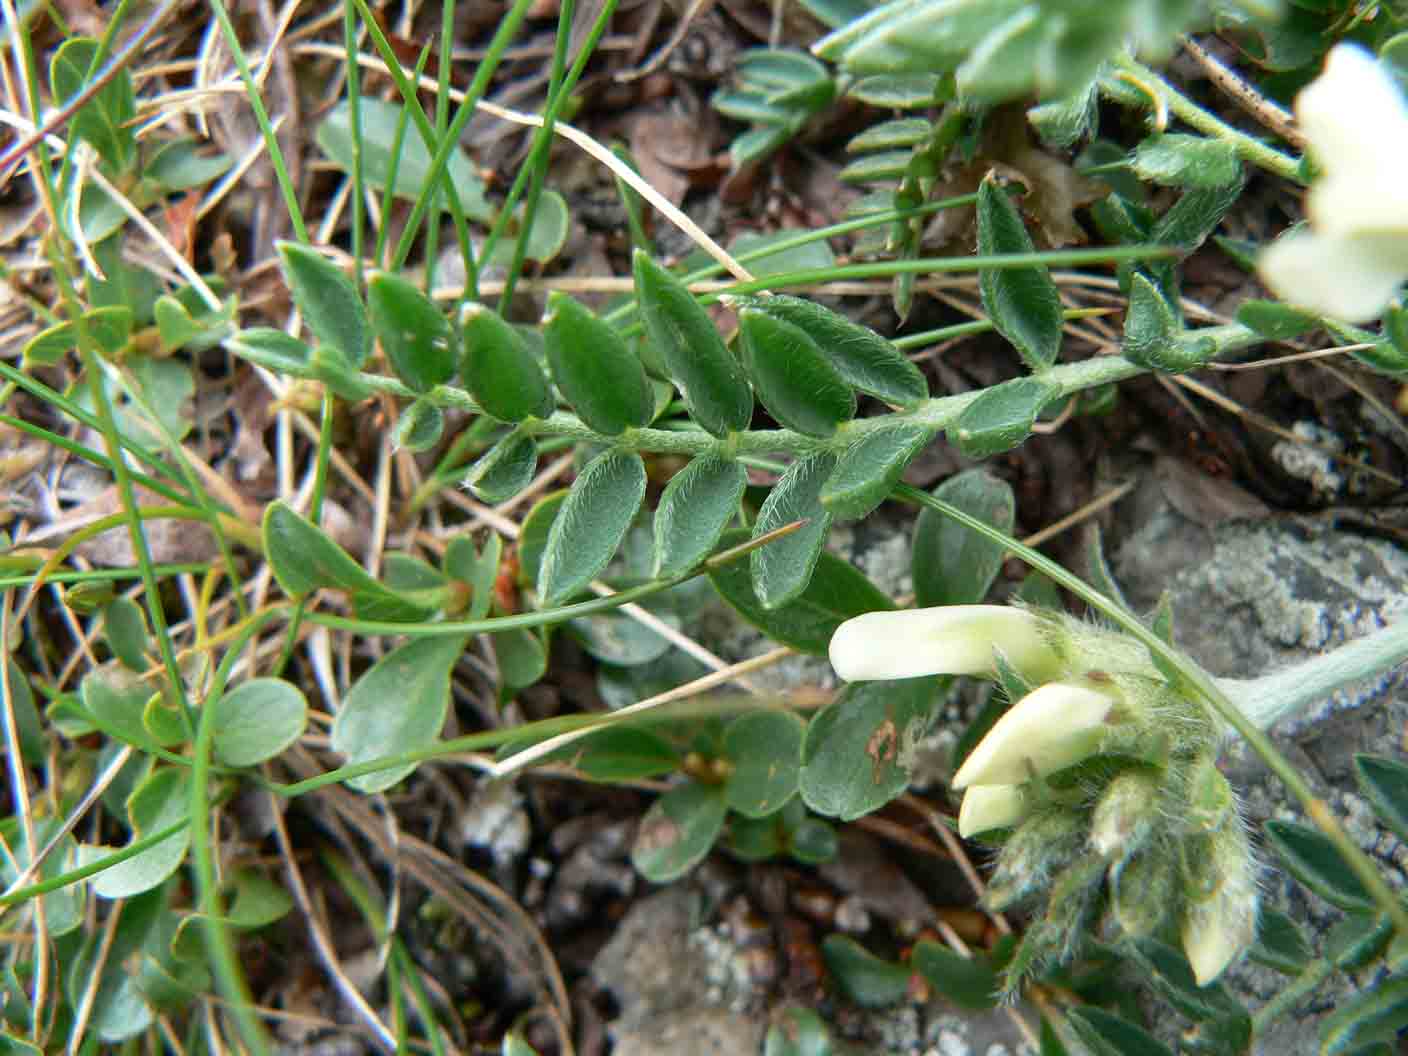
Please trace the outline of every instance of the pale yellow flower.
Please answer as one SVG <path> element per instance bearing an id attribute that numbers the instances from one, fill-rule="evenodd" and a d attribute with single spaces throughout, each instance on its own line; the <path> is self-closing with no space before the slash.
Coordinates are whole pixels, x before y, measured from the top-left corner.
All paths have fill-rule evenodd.
<path id="1" fill-rule="evenodd" d="M 830 642 L 830 660 L 839 677 L 848 681 L 903 679 L 938 674 L 990 675 L 995 671 L 994 650 L 999 650 L 1014 669 L 1034 683 L 1055 672 L 1058 660 L 1042 633 L 1038 619 L 1022 609 L 989 605 L 967 605 L 865 613 L 842 623 Z"/>
<path id="2" fill-rule="evenodd" d="M 1408 103 L 1392 78 L 1369 52 L 1353 44 L 1340 44 L 1330 51 L 1323 73 L 1297 96 L 1294 113 L 1321 174 L 1305 199 L 1310 228 L 1287 232 L 1261 254 L 1257 269 L 1265 284 L 1284 301 L 1351 322 L 1367 322 L 1379 317 L 1408 275 Z"/>
<path id="3" fill-rule="evenodd" d="M 1076 764 L 1096 752 L 1106 733 L 1106 721 L 1117 700 L 1107 693 L 1068 683 L 1049 683 L 1026 695 L 1002 715 L 963 762 L 951 785 L 956 791 L 975 785 L 1019 784 L 1035 777 L 1042 777 Z"/>

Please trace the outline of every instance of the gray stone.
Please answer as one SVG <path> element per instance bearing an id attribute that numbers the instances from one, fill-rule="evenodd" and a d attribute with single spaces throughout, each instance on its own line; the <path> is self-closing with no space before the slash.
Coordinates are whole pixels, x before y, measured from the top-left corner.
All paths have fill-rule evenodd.
<path id="1" fill-rule="evenodd" d="M 674 1056 L 708 1056 L 712 1054 L 750 1056 L 760 1050 L 766 1019 L 754 1013 L 762 993 L 751 986 L 743 959 L 719 929 L 700 926 L 703 897 L 685 881 L 638 901 L 621 921 L 614 936 L 593 961 L 592 976 L 599 985 L 613 993 L 621 1012 L 611 1025 L 615 1055 L 670 1053 Z"/>
<path id="2" fill-rule="evenodd" d="M 751 1056 L 761 1050 L 766 1025 L 763 1019 L 740 1016 L 722 1008 L 693 1008 L 668 1013 L 655 1017 L 634 1029 L 616 1032 L 612 1056 L 660 1056 L 667 1053 L 671 1056 Z"/>

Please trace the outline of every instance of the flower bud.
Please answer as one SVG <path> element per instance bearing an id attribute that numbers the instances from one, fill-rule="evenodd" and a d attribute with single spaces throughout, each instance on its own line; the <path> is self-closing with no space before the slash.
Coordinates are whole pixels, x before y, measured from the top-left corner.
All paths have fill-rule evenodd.
<path id="1" fill-rule="evenodd" d="M 1244 829 L 1238 824 L 1226 826 L 1209 839 L 1210 853 L 1192 866 L 1199 875 L 1185 878 L 1186 903 L 1181 931 L 1182 943 L 1198 984 L 1203 987 L 1214 981 L 1233 960 L 1254 941 L 1256 927 L 1257 895 L 1252 854 Z"/>
<path id="2" fill-rule="evenodd" d="M 958 821 L 960 835 L 965 838 L 994 829 L 1009 827 L 1022 820 L 1028 812 L 1026 798 L 1020 786 L 1009 784 L 995 785 L 974 785 L 966 790 L 961 804 Z"/>
<path id="3" fill-rule="evenodd" d="M 1117 700 L 1109 694 L 1067 683 L 1049 683 L 1022 698 L 996 722 L 962 764 L 951 785 L 958 790 L 972 785 L 1017 784 L 1064 769 L 1097 752 L 1106 730 L 1105 721 Z"/>
<path id="4" fill-rule="evenodd" d="M 983 901 L 987 908 L 1000 911 L 1049 883 L 1053 875 L 1077 853 L 1083 842 L 1084 832 L 1081 815 L 1064 809 L 1050 809 L 1035 815 L 1020 825 L 1003 847 Z"/>
<path id="5" fill-rule="evenodd" d="M 1190 826 L 1208 832 L 1215 832 L 1223 828 L 1227 822 L 1237 819 L 1235 794 L 1225 776 L 1217 769 L 1215 759 L 1210 755 L 1205 755 L 1196 760 L 1189 772 L 1187 796 L 1187 819 Z"/>
<path id="6" fill-rule="evenodd" d="M 1110 782 L 1093 811 L 1089 841 L 1093 850 L 1105 859 L 1126 858 L 1138 851 L 1147 839 L 1158 816 L 1158 782 L 1152 775 L 1142 772 L 1133 772 L 1120 775 Z"/>
<path id="7" fill-rule="evenodd" d="M 1027 680 L 1036 684 L 1057 673 L 1059 659 L 1042 634 L 1039 619 L 1024 610 L 1007 606 L 969 605 L 867 613 L 841 623 L 830 642 L 830 660 L 838 675 L 848 681 L 910 678 L 938 674 L 990 675 L 994 669 L 993 648 L 1000 649 L 1009 664 Z"/>
<path id="8" fill-rule="evenodd" d="M 1174 859 L 1167 854 L 1145 853 L 1126 860 L 1120 869 L 1111 869 L 1111 907 L 1115 921 L 1127 937 L 1136 939 L 1153 934 L 1163 923 L 1175 898 L 1177 870 Z"/>

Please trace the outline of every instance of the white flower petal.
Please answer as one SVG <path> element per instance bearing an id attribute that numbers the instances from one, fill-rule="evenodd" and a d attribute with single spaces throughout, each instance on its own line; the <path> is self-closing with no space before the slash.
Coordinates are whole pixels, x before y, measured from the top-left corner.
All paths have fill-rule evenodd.
<path id="1" fill-rule="evenodd" d="M 1408 170 L 1408 105 L 1395 82 L 1369 52 L 1353 44 L 1339 44 L 1329 52 L 1323 74 L 1298 94 L 1294 107 L 1299 126 L 1306 136 L 1314 159 L 1328 176 L 1363 187 L 1372 174 L 1385 173 L 1385 179 L 1371 181 L 1388 185 L 1388 176 L 1402 182 L 1402 173 Z"/>
<path id="2" fill-rule="evenodd" d="M 1027 810 L 1026 798 L 1021 786 L 1013 784 L 995 785 L 973 785 L 966 790 L 960 808 L 958 820 L 959 833 L 964 838 L 994 829 L 1012 826 L 1026 816 Z"/>
<path id="3" fill-rule="evenodd" d="M 830 660 L 839 677 L 847 681 L 909 678 L 937 674 L 983 674 L 993 672 L 994 648 L 999 649 L 1016 670 L 1035 681 L 1054 671 L 1058 660 L 1041 634 L 1038 619 L 1021 609 L 1004 606 L 974 605 L 937 607 L 925 609 L 871 612 L 843 622 L 833 635 L 829 648 Z"/>
<path id="4" fill-rule="evenodd" d="M 1263 252 L 1258 261 L 1258 273 L 1267 286 L 1281 299 L 1319 313 L 1352 322 L 1366 322 L 1378 318 L 1408 274 L 1408 233 L 1387 235 L 1335 236 L 1302 230 L 1285 233 Z"/>
<path id="5" fill-rule="evenodd" d="M 1033 775 L 1043 776 L 1071 766 L 1097 751 L 1105 731 L 1105 719 L 1117 701 L 1109 694 L 1066 683 L 1049 683 L 1025 696 L 1000 718 L 968 756 L 953 779 L 952 787 L 960 790 L 974 785 L 1022 784 Z"/>

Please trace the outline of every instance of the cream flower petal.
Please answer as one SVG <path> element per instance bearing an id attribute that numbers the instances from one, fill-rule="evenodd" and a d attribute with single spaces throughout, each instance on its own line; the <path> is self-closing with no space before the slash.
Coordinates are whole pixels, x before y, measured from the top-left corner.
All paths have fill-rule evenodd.
<path id="1" fill-rule="evenodd" d="M 1012 826 L 1026 816 L 1027 810 L 1026 797 L 1020 785 L 1010 784 L 995 785 L 973 785 L 966 790 L 960 808 L 958 820 L 959 833 L 964 838 L 994 829 Z"/>
<path id="2" fill-rule="evenodd" d="M 831 662 L 838 675 L 846 681 L 910 678 L 936 674 L 985 674 L 994 671 L 994 648 L 1001 650 L 1010 665 L 1035 682 L 1055 671 L 1057 658 L 1042 636 L 1038 619 L 1020 609 L 1003 606 L 976 605 L 935 607 L 926 609 L 872 612 L 844 621 L 832 636 L 829 652 Z"/>
<path id="3" fill-rule="evenodd" d="M 1338 236 L 1301 230 L 1282 235 L 1259 256 L 1258 272 L 1264 283 L 1281 299 L 1319 313 L 1352 322 L 1367 322 L 1378 318 L 1408 274 L 1408 229 L 1401 234 Z"/>
<path id="4" fill-rule="evenodd" d="M 1105 693 L 1066 683 L 1048 683 L 1024 697 L 1007 711 L 971 752 L 951 782 L 954 790 L 976 785 L 1021 784 L 1033 775 L 1044 776 L 1079 762 L 1096 751 L 1105 733 L 1105 720 L 1117 700 Z"/>
<path id="5" fill-rule="evenodd" d="M 1372 173 L 1390 174 L 1399 181 L 1408 166 L 1408 103 L 1393 80 L 1369 52 L 1353 44 L 1339 44 L 1328 53 L 1324 73 L 1298 94 L 1294 107 L 1298 123 L 1306 136 L 1316 163 L 1331 177 L 1350 183 L 1362 180 Z"/>

